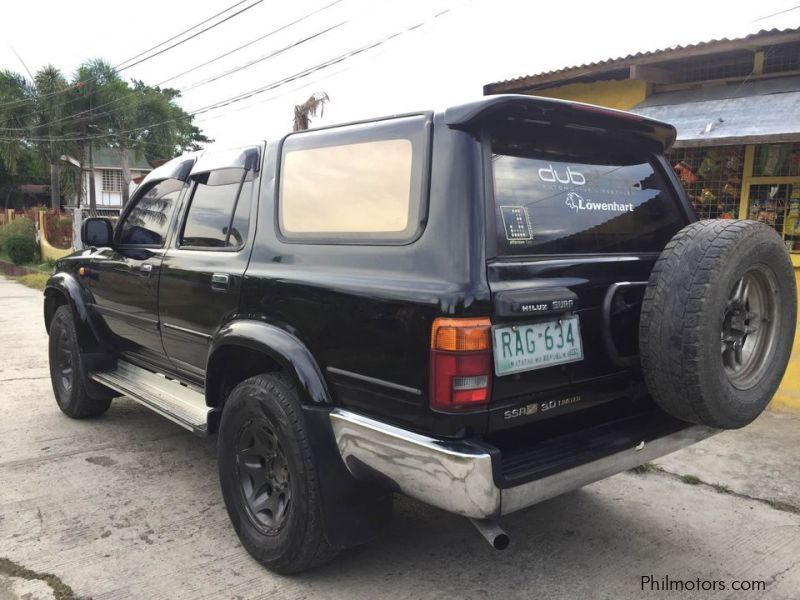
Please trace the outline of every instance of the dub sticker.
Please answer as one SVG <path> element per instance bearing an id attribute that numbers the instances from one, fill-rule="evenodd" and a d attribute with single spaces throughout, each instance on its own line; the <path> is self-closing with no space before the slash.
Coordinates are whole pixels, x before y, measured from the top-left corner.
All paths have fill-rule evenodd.
<path id="1" fill-rule="evenodd" d="M 534 239 L 530 217 L 527 208 L 523 206 L 500 206 L 501 214 L 504 226 L 506 239 L 512 244 L 519 244 L 529 242 Z"/>

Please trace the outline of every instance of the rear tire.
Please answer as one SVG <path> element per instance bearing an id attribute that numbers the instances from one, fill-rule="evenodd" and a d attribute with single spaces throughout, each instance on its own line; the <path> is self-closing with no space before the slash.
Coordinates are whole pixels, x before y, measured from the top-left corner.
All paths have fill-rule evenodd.
<path id="1" fill-rule="evenodd" d="M 754 221 L 709 220 L 694 223 L 681 230 L 666 246 L 652 270 L 642 305 L 640 325 L 640 352 L 642 368 L 649 391 L 664 411 L 682 420 L 717 428 L 730 429 L 743 427 L 755 419 L 766 407 L 781 382 L 793 344 L 796 321 L 796 288 L 794 270 L 781 237 L 771 227 Z"/>
<path id="2" fill-rule="evenodd" d="M 230 519 L 244 547 L 260 563 L 275 572 L 285 574 L 300 572 L 328 561 L 337 554 L 325 537 L 320 493 L 316 471 L 297 392 L 291 381 L 281 375 L 264 374 L 247 379 L 236 386 L 227 399 L 223 410 L 218 439 L 218 467 L 223 496 Z"/>
<path id="3" fill-rule="evenodd" d="M 71 309 L 66 305 L 62 305 L 55 312 L 49 329 L 49 364 L 52 386 L 59 408 L 69 417 L 77 419 L 95 417 L 104 413 L 109 408 L 113 395 L 112 391 L 99 397 L 90 395 L 88 391 L 84 362 Z"/>

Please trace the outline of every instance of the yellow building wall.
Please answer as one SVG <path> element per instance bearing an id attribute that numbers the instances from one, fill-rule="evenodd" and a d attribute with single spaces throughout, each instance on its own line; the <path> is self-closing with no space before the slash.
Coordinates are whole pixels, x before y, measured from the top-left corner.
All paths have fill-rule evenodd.
<path id="1" fill-rule="evenodd" d="M 638 80 L 610 80 L 587 83 L 580 83 L 570 84 L 534 91 L 532 95 L 569 100 L 599 105 L 621 110 L 628 110 L 646 99 L 648 92 L 648 83 Z"/>
<path id="2" fill-rule="evenodd" d="M 800 327 L 798 327 L 795 337 L 791 356 L 784 376 L 780 386 L 769 406 L 771 410 L 787 410 L 800 412 Z M 795 267 L 795 276 L 797 283 L 798 290 L 800 290 L 800 256 L 793 254 L 792 261 Z"/>
<path id="3" fill-rule="evenodd" d="M 55 247 L 50 244 L 46 237 L 45 220 L 45 212 L 39 212 L 39 239 L 40 253 L 43 260 L 49 261 L 54 261 L 64 257 L 72 253 L 73 249 L 60 249 Z"/>

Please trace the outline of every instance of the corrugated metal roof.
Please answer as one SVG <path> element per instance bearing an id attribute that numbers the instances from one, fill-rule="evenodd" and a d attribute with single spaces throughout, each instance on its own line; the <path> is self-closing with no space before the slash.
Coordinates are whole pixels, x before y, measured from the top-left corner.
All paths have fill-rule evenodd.
<path id="1" fill-rule="evenodd" d="M 634 113 L 671 123 L 677 130 L 676 147 L 761 143 L 773 143 L 800 140 L 800 77 L 788 77 L 778 80 L 754 82 L 747 86 L 736 85 L 720 86 L 656 94 L 632 109 Z"/>
<path id="2" fill-rule="evenodd" d="M 668 59 L 670 54 L 678 52 L 709 50 L 716 46 L 739 43 L 744 45 L 765 37 L 800 33 L 800 28 L 794 28 L 780 29 L 775 28 L 756 32 L 739 38 L 722 38 L 684 45 L 678 45 L 651 51 L 646 51 L 619 57 L 528 75 L 486 84 L 484 88 L 484 93 L 497 93 L 506 92 L 526 86 L 536 84 L 539 79 L 551 79 L 555 76 L 563 75 L 562 79 L 568 79 L 573 72 L 585 70 L 593 70 L 597 72 L 602 72 L 624 67 L 631 61 L 658 58 Z"/>

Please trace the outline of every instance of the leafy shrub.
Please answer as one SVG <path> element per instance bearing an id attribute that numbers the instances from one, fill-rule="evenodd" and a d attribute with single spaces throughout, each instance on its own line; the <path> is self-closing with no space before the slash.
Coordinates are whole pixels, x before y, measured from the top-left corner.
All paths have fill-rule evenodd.
<path id="1" fill-rule="evenodd" d="M 0 226 L 0 248 L 7 248 L 6 241 L 13 236 L 19 236 L 28 237 L 35 241 L 35 228 L 34 221 L 25 217 L 17 217 L 12 221 L 4 225 Z"/>
<path id="2" fill-rule="evenodd" d="M 32 237 L 21 235 L 12 235 L 7 238 L 5 242 L 5 248 L 8 254 L 15 265 L 19 265 L 32 262 L 36 256 L 37 246 L 35 239 Z"/>

